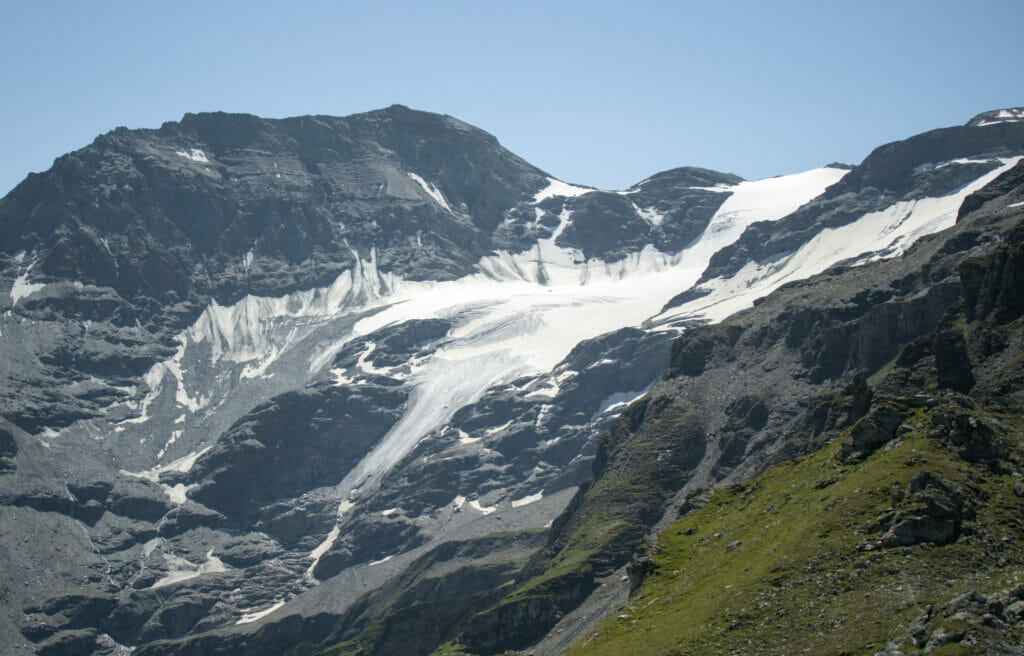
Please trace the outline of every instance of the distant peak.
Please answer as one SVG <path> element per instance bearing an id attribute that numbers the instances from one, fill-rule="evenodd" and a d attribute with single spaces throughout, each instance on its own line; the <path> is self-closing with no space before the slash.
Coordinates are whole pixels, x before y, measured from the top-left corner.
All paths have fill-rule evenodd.
<path id="1" fill-rule="evenodd" d="M 998 124 L 1011 123 L 1024 123 L 1024 108 L 1020 107 L 1016 107 L 989 111 L 979 114 L 966 123 L 966 127 L 981 127 Z"/>

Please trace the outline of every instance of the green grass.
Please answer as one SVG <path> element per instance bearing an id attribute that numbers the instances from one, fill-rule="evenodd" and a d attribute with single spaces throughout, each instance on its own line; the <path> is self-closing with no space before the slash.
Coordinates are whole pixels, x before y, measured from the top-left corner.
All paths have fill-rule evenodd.
<path id="1" fill-rule="evenodd" d="M 904 422 L 918 428 L 855 466 L 838 464 L 839 438 L 815 454 L 776 466 L 747 484 L 718 490 L 707 507 L 677 521 L 661 534 L 655 558 L 657 569 L 617 615 L 603 622 L 571 655 L 794 654 L 872 654 L 929 603 L 943 603 L 969 588 L 985 592 L 1009 586 L 1024 574 L 1024 530 L 1019 519 L 1021 500 L 1014 498 L 1010 476 L 992 474 L 961 461 L 941 443 L 924 436 L 931 420 L 919 409 Z M 894 491 L 905 488 L 912 474 L 925 470 L 939 473 L 977 498 L 987 497 L 965 530 L 976 532 L 949 545 L 880 549 L 867 530 L 879 514 L 889 509 Z"/>

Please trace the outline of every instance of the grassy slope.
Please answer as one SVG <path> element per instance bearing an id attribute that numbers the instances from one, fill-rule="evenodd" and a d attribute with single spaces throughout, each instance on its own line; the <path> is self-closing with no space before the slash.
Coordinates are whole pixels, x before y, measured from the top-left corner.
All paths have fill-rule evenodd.
<path id="1" fill-rule="evenodd" d="M 959 459 L 944 442 L 925 435 L 933 410 L 918 409 L 903 422 L 911 430 L 859 464 L 843 465 L 838 460 L 840 437 L 815 454 L 779 465 L 746 484 L 718 490 L 708 505 L 675 522 L 659 537 L 655 573 L 634 593 L 627 608 L 605 622 L 582 644 L 570 651 L 573 655 L 634 654 L 873 654 L 929 604 L 942 604 L 968 589 L 986 593 L 1010 586 L 1024 577 L 1024 524 L 1021 520 L 1021 500 L 1014 495 L 1012 475 L 995 473 Z M 973 502 L 976 517 L 964 523 L 960 539 L 947 545 L 880 548 L 869 530 L 878 515 L 890 509 L 894 491 L 905 489 L 911 476 L 918 471 L 934 471 L 958 485 Z M 1004 414 L 997 419 L 1013 434 L 1020 435 L 1022 417 Z M 964 645 L 949 645 L 933 653 L 958 653 Z"/>

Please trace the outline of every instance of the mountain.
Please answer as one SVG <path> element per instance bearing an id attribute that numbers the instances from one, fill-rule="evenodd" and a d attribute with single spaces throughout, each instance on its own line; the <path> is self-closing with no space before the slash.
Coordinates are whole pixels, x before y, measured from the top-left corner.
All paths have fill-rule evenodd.
<path id="1" fill-rule="evenodd" d="M 502 148 L 494 137 L 454 119 L 397 107 L 355 116 L 266 120 L 246 115 L 192 114 L 155 130 L 115 130 L 26 180 L 0 201 L 0 280 L 10 289 L 0 321 L 0 527 L 0 549 L 8 568 L 0 613 L 7 653 L 199 654 L 430 653 L 437 648 L 485 653 L 530 646 L 556 651 L 624 597 L 621 569 L 692 489 L 741 481 L 786 458 L 812 450 L 865 412 L 876 392 L 865 379 L 918 339 L 934 364 L 936 348 L 961 364 L 940 378 L 961 380 L 964 351 L 954 337 L 928 340 L 961 292 L 959 262 L 1001 242 L 1007 221 L 957 221 L 1001 202 L 1012 219 L 1024 142 L 1019 110 L 1005 110 L 878 148 L 863 163 L 756 181 L 692 167 L 660 172 L 624 191 L 602 191 L 558 181 Z"/>
<path id="2" fill-rule="evenodd" d="M 634 554 L 629 569 L 633 589 L 628 602 L 617 614 L 585 633 L 571 654 L 788 653 L 894 655 L 924 653 L 1020 654 L 1024 638 L 1024 524 L 1019 520 L 1024 460 L 1020 329 L 1024 316 L 1019 283 L 1024 272 L 1024 167 L 1018 165 L 964 203 L 955 228 L 924 238 L 900 259 L 832 273 L 775 293 L 736 322 L 733 342 L 741 357 L 709 352 L 703 373 L 679 371 L 685 346 L 677 350 L 670 373 L 651 390 L 651 405 L 668 393 L 693 400 L 696 388 L 731 370 L 740 359 L 772 378 L 777 369 L 788 369 L 799 386 L 818 367 L 806 345 L 827 341 L 845 372 L 790 414 L 775 393 L 757 393 L 772 424 L 789 415 L 781 454 L 796 455 L 754 477 L 716 490 L 691 487 L 677 503 L 680 516 Z M 921 318 L 929 292 L 940 319 L 917 337 L 906 339 L 890 328 L 891 347 L 877 330 L 879 320 L 908 325 Z M 817 309 L 804 337 L 791 339 L 796 311 L 809 305 Z M 854 344 L 869 342 L 876 361 L 846 358 Z M 723 440 L 732 444 L 750 430 L 725 420 Z M 866 294 L 882 295 L 873 306 L 858 308 L 851 300 Z M 716 411 L 696 405 L 697 421 L 714 424 Z M 646 416 L 637 432 L 651 429 Z M 762 355 L 752 358 L 753 339 Z"/>

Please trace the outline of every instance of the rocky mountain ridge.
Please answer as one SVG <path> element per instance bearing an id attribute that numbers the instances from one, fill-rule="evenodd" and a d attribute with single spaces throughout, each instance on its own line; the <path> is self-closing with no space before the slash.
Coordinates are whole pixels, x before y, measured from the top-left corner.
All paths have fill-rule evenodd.
<path id="1" fill-rule="evenodd" d="M 955 143 L 938 149 L 930 136 L 880 149 L 860 167 L 833 167 L 754 183 L 692 167 L 663 172 L 620 192 L 603 192 L 554 180 L 506 151 L 491 136 L 456 120 L 397 107 L 343 119 L 316 117 L 270 121 L 242 115 L 195 115 L 153 131 L 116 130 L 22 184 L 0 202 L 9 307 L 0 319 L 2 424 L 1 545 L 14 575 L 4 591 L 2 624 L 23 637 L 9 653 L 310 653 L 341 640 L 365 650 L 395 650 L 427 606 L 452 613 L 413 649 L 422 654 L 455 637 L 480 652 L 530 644 L 588 595 L 598 578 L 620 567 L 681 487 L 737 480 L 808 444 L 779 437 L 805 418 L 799 395 L 824 393 L 852 368 L 878 366 L 907 340 L 930 332 L 959 288 L 941 272 L 902 274 L 899 289 L 857 291 L 841 309 L 818 296 L 777 316 L 761 343 L 784 339 L 801 357 L 776 369 L 778 401 L 736 392 L 753 379 L 749 361 L 701 388 L 665 396 L 657 390 L 698 375 L 740 338 L 733 324 L 688 330 L 739 312 L 777 287 L 835 266 L 891 257 L 955 221 L 957 209 L 998 193 L 1024 152 L 1018 126 L 955 128 Z M 950 248 L 956 252 L 998 237 L 981 229 Z M 772 226 L 770 254 L 742 246 Z M 821 326 L 859 313 L 865 315 L 842 330 Z M 892 193 L 873 185 L 891 168 Z M 514 628 L 528 616 L 535 633 Z M 951 151 L 949 162 L 923 159 Z M 842 422 L 824 409 L 825 424 Z"/>

